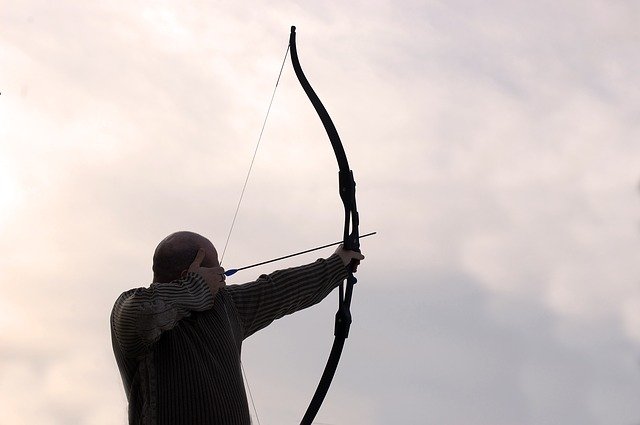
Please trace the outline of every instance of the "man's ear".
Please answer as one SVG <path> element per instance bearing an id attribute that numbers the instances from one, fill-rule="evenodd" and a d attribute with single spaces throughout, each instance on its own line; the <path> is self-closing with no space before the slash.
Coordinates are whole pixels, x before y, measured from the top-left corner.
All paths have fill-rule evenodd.
<path id="1" fill-rule="evenodd" d="M 183 278 L 186 276 L 188 271 L 187 270 L 183 270 L 181 273 L 180 277 Z"/>

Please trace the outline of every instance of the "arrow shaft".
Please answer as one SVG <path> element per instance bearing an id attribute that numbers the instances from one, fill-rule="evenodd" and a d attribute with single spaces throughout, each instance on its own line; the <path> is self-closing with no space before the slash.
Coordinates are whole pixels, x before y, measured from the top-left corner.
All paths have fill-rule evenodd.
<path id="1" fill-rule="evenodd" d="M 229 277 L 239 271 L 263 265 L 293 257 L 297 256 L 322 249 L 329 247 L 338 245 L 343 243 L 343 241 L 337 241 L 339 242 L 334 242 L 313 248 L 291 254 L 261 262 L 246 266 L 235 269 L 226 270 L 224 274 Z M 360 238 L 371 236 L 376 234 L 378 232 L 371 232 L 360 236 Z"/>

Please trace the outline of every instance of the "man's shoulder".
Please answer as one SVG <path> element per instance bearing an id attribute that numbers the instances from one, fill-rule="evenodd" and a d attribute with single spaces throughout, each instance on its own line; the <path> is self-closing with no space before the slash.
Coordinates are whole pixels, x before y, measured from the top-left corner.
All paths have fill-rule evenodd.
<path id="1" fill-rule="evenodd" d="M 120 302 L 126 299 L 138 292 L 142 290 L 149 289 L 145 287 L 135 287 L 137 288 L 132 288 L 125 291 L 120 294 L 117 298 L 115 302 L 116 305 Z"/>
<path id="2" fill-rule="evenodd" d="M 133 288 L 125 291 L 120 294 L 116 299 L 113 305 L 111 312 L 112 319 L 115 314 L 119 307 L 121 307 L 124 302 L 129 299 L 138 292 L 148 289 L 145 287 L 136 287 L 138 288 Z"/>

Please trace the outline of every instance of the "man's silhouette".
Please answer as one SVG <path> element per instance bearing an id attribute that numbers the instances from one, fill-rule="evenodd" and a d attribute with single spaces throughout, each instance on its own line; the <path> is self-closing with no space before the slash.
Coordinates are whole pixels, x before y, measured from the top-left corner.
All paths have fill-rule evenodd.
<path id="1" fill-rule="evenodd" d="M 219 263 L 216 249 L 208 239 L 193 232 L 178 232 L 168 236 L 157 247 L 153 257 L 153 283 L 147 288 L 137 288 L 126 291 L 116 300 L 110 318 L 113 349 L 122 378 L 129 405 L 129 424 L 165 425 L 250 424 L 250 415 L 242 378 L 240 358 L 242 341 L 275 320 L 318 303 L 346 278 L 348 263 L 365 258 L 361 254 L 339 248 L 328 259 L 320 259 L 313 263 L 260 276 L 255 282 L 226 286 L 224 272 Z"/>

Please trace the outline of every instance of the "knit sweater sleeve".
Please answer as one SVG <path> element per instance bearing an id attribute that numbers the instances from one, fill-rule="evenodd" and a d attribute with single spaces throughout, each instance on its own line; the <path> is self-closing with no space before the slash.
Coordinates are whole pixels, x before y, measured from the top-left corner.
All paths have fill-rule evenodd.
<path id="1" fill-rule="evenodd" d="M 334 254 L 327 259 L 320 259 L 313 263 L 303 266 L 276 271 L 267 275 L 261 275 L 256 281 L 240 285 L 231 285 L 227 287 L 227 291 L 231 297 L 243 328 L 243 339 L 247 337 L 279 318 L 314 305 L 323 299 L 348 276 L 347 270 L 339 256 Z"/>
<path id="2" fill-rule="evenodd" d="M 192 311 L 205 311 L 213 306 L 214 299 L 205 281 L 199 274 L 189 272 L 184 278 L 168 283 L 153 283 L 147 288 L 138 288 L 127 291 L 120 295 L 114 305 L 111 316 L 111 326 L 116 341 L 125 357 L 137 357 L 145 353 L 153 343 L 157 341 L 162 333 L 175 327 L 181 319 L 190 316 Z"/>

